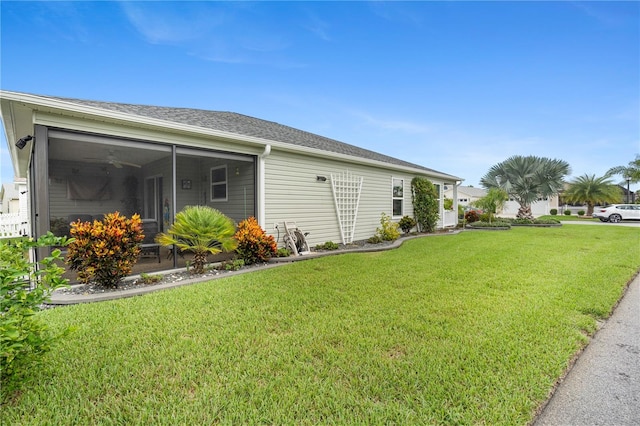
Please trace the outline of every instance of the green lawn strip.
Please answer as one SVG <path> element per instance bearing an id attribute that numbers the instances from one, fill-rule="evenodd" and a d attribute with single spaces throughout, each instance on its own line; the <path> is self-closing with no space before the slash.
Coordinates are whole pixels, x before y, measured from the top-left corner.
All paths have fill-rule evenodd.
<path id="1" fill-rule="evenodd" d="M 316 424 L 320 423 L 399 424 L 419 423 L 460 424 L 526 424 L 596 325 L 596 319 L 607 317 L 626 283 L 640 266 L 637 230 L 623 227 L 567 227 L 557 228 L 520 228 L 498 233 L 471 232 L 406 241 L 397 251 L 332 256 L 119 301 L 62 308 L 40 313 L 56 328 L 75 324 L 78 330 L 53 350 L 13 402 L 1 408 L 9 424 L 203 424 L 220 423 Z"/>

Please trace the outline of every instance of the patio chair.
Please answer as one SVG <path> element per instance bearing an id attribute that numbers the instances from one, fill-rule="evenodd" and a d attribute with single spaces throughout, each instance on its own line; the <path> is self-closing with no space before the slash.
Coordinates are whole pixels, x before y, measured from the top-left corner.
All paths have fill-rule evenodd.
<path id="1" fill-rule="evenodd" d="M 143 220 L 142 227 L 144 235 L 143 241 L 140 245 L 140 257 L 153 257 L 157 258 L 158 263 L 161 263 L 160 250 L 161 245 L 155 242 L 155 238 L 158 233 L 158 225 L 157 221 Z"/>

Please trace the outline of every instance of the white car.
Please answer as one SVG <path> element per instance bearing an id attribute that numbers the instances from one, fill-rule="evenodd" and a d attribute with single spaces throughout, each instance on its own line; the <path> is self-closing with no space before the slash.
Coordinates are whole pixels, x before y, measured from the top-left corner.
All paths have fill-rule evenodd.
<path id="1" fill-rule="evenodd" d="M 640 220 L 640 204 L 616 204 L 606 207 L 600 207 L 595 209 L 591 217 L 596 218 L 603 222 L 610 222 L 617 223 L 623 220 L 633 219 Z"/>

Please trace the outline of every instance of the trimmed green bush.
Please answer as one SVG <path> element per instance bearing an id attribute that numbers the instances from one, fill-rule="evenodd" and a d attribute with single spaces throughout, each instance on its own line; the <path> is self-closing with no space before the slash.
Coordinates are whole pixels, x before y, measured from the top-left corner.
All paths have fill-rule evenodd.
<path id="1" fill-rule="evenodd" d="M 495 221 L 491 222 L 483 221 L 477 221 L 470 225 L 474 228 L 511 228 L 511 223 L 504 221 Z"/>
<path id="2" fill-rule="evenodd" d="M 577 212 L 578 216 L 584 216 L 586 212 L 584 210 L 580 210 Z"/>
<path id="3" fill-rule="evenodd" d="M 564 211 L 564 215 L 569 216 L 571 215 L 571 211 L 567 209 L 567 210 Z"/>
<path id="4" fill-rule="evenodd" d="M 555 209 L 550 209 L 550 215 L 554 215 L 553 216 L 557 215 L 558 211 L 558 210 L 554 208 Z"/>
<path id="5" fill-rule="evenodd" d="M 411 229 L 415 227 L 417 223 L 414 219 L 408 216 L 403 216 L 398 223 L 399 226 L 402 231 L 406 234 L 408 234 L 411 230 Z"/>

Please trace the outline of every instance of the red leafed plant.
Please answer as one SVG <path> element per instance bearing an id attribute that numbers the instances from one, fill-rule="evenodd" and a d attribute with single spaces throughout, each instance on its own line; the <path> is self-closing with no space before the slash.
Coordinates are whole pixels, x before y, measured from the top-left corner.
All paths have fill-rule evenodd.
<path id="1" fill-rule="evenodd" d="M 246 264 L 253 264 L 259 262 L 264 262 L 277 253 L 277 246 L 276 242 L 272 236 L 266 234 L 264 230 L 259 225 L 253 216 L 240 222 L 236 233 L 234 237 L 238 242 L 237 252 Z"/>
<path id="2" fill-rule="evenodd" d="M 144 237 L 141 226 L 141 219 L 136 213 L 130 218 L 120 215 L 119 212 L 106 214 L 102 221 L 85 222 L 77 221 L 71 225 L 70 235 L 75 239 L 68 246 L 65 260 L 72 270 L 76 270 L 78 278 L 81 282 L 86 283 L 93 281 L 103 286 L 116 287 L 125 276 L 129 275 L 138 258 L 140 251 L 139 243 L 141 243 Z"/>

